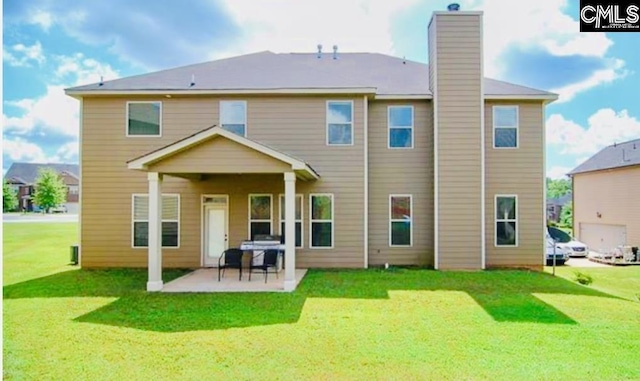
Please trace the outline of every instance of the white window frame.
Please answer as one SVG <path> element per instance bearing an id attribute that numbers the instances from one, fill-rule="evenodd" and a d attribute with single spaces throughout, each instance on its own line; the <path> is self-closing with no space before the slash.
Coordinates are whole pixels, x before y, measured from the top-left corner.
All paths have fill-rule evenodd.
<path id="1" fill-rule="evenodd" d="M 492 145 L 494 149 L 518 149 L 519 147 L 520 132 L 519 129 L 519 105 L 494 105 L 492 109 L 492 114 L 493 134 L 492 138 L 493 140 Z M 516 147 L 496 147 L 496 129 L 516 129 Z M 496 126 L 496 109 L 515 109 L 516 113 L 516 122 L 515 126 Z"/>
<path id="2" fill-rule="evenodd" d="M 414 137 L 415 115 L 415 109 L 413 105 L 390 105 L 387 109 L 387 139 L 388 143 L 387 148 L 390 149 L 394 149 L 405 150 L 414 148 L 414 143 L 415 135 Z M 391 126 L 391 110 L 395 108 L 411 108 L 411 127 L 404 126 L 400 127 L 395 126 Z M 411 146 L 407 147 L 391 147 L 391 129 L 410 129 L 411 133 Z"/>
<path id="3" fill-rule="evenodd" d="M 355 118 L 355 113 L 354 104 L 353 100 L 327 100 L 326 103 L 325 113 L 326 145 L 329 146 L 338 146 L 336 147 L 344 146 L 342 147 L 350 146 L 354 146 L 355 142 L 355 132 L 354 128 Z M 351 107 L 351 119 L 350 125 L 351 131 L 351 141 L 349 144 L 331 143 L 329 141 L 329 121 L 328 117 L 329 113 L 329 105 L 332 103 L 349 103 Z"/>
<path id="4" fill-rule="evenodd" d="M 333 249 L 335 246 L 335 199 L 333 193 L 310 193 L 309 196 L 309 209 L 310 207 L 309 216 L 309 249 L 316 249 L 320 250 L 325 249 Z M 329 196 L 331 199 L 331 220 L 313 220 L 313 204 L 312 199 L 317 196 Z M 313 223 L 325 223 L 330 221 L 331 225 L 331 246 L 313 246 L 313 239 L 312 231 Z"/>
<path id="5" fill-rule="evenodd" d="M 412 194 L 389 194 L 389 222 L 388 229 L 389 227 L 388 239 L 389 247 L 413 247 L 413 211 L 413 201 Z M 409 245 L 402 245 L 392 244 L 392 222 L 405 222 L 408 220 L 402 219 L 392 219 L 392 199 L 395 197 L 409 197 L 410 205 L 410 220 L 409 218 L 410 226 L 410 241 Z"/>
<path id="6" fill-rule="evenodd" d="M 300 219 L 295 219 L 295 223 L 301 223 L 301 233 L 300 246 L 296 246 L 296 248 L 304 248 L 304 227 L 303 223 L 304 219 L 304 198 L 302 194 L 296 194 L 295 197 L 296 199 L 300 198 L 301 207 L 300 210 L 301 212 Z M 285 233 L 282 229 L 282 223 L 286 221 L 286 218 L 280 220 L 282 215 L 283 207 L 283 201 L 284 194 L 279 194 L 279 212 L 278 216 L 279 222 L 279 231 L 282 236 Z"/>
<path id="7" fill-rule="evenodd" d="M 126 137 L 139 138 L 158 138 L 162 137 L 163 125 L 163 105 L 162 101 L 126 101 L 125 124 L 125 129 Z M 129 134 L 129 109 L 131 104 L 159 104 L 159 131 L 158 135 L 133 135 Z"/>
<path id="8" fill-rule="evenodd" d="M 69 194 L 75 195 L 79 194 L 79 185 L 70 185 L 68 190 Z"/>
<path id="9" fill-rule="evenodd" d="M 244 105 L 244 133 L 243 137 L 247 137 L 248 135 L 248 105 L 246 100 L 223 100 L 219 101 L 219 116 L 218 114 L 219 124 L 220 128 L 224 129 L 222 119 L 222 104 L 227 103 L 243 103 Z"/>
<path id="10" fill-rule="evenodd" d="M 161 223 L 161 229 L 160 234 L 162 237 L 162 222 L 178 222 L 177 237 L 177 246 L 162 246 L 163 249 L 179 249 L 181 244 L 181 199 L 180 194 L 176 193 L 162 193 L 161 197 L 177 197 L 178 205 L 178 216 L 177 220 L 173 219 L 166 219 L 162 218 Z M 145 222 L 150 223 L 147 215 L 147 219 L 139 220 L 135 220 L 135 197 L 146 197 L 148 200 L 148 193 L 134 193 L 131 197 L 131 247 L 134 249 L 147 249 L 149 245 L 145 246 L 135 246 L 135 231 L 134 226 L 135 222 Z M 162 215 L 162 210 L 160 212 Z"/>
<path id="11" fill-rule="evenodd" d="M 519 243 L 519 205 L 518 196 L 514 194 L 496 194 L 494 197 L 494 206 L 493 210 L 494 220 L 494 246 L 502 248 L 511 248 L 518 247 Z M 498 232 L 497 225 L 498 222 L 516 222 L 515 245 L 499 245 L 497 241 L 497 236 Z M 497 215 L 497 209 L 498 205 L 497 200 L 499 198 L 515 198 L 515 219 L 499 219 Z"/>
<path id="12" fill-rule="evenodd" d="M 248 238 L 250 241 L 252 233 L 251 224 L 254 222 L 258 223 L 269 222 L 270 228 L 269 234 L 272 235 L 273 233 L 273 195 L 264 193 L 259 193 L 255 194 L 249 194 L 248 197 Z M 270 200 L 270 220 L 258 219 L 255 220 L 251 218 L 251 197 L 266 197 L 268 196 Z"/>

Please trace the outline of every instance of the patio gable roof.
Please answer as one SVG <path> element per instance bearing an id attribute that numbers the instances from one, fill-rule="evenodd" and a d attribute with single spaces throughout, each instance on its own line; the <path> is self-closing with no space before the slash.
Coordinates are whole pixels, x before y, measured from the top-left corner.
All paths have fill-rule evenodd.
<path id="1" fill-rule="evenodd" d="M 274 173 L 295 172 L 298 178 L 308 180 L 316 179 L 320 176 L 305 162 L 255 141 L 246 138 L 218 127 L 214 126 L 177 141 L 127 162 L 130 169 L 167 173 Z"/>

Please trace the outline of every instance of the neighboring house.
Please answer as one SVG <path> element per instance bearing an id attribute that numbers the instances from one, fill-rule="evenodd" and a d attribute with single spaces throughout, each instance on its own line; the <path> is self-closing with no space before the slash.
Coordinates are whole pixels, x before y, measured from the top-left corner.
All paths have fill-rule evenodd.
<path id="1" fill-rule="evenodd" d="M 573 203 L 574 235 L 581 241 L 586 243 L 593 250 L 605 252 L 622 245 L 640 246 L 640 138 L 627 142 L 613 145 L 606 147 L 573 170 L 569 174 L 573 179 Z"/>
<path id="2" fill-rule="evenodd" d="M 482 12 L 435 12 L 429 27 L 430 65 L 374 53 L 347 53 L 279 54 L 263 52 L 67 89 L 67 94 L 81 100 L 81 170 L 82 174 L 81 259 L 82 267 L 149 267 L 148 291 L 162 289 L 161 267 L 215 267 L 221 251 L 261 233 L 285 234 L 285 290 L 294 288 L 293 267 L 363 268 L 385 264 L 430 266 L 445 270 L 503 267 L 542 268 L 544 251 L 544 106 L 558 97 L 554 94 L 483 77 Z"/>
<path id="3" fill-rule="evenodd" d="M 34 185 L 38 176 L 40 169 L 46 168 L 50 168 L 58 172 L 67 188 L 66 202 L 63 204 L 68 212 L 77 214 L 79 211 L 79 186 L 80 182 L 79 175 L 79 166 L 76 164 L 49 164 L 25 163 L 13 162 L 5 175 L 5 179 L 13 188 L 17 193 L 19 202 L 18 209 L 22 211 L 32 211 L 36 212 L 40 210 L 33 202 L 33 195 L 35 191 Z"/>
<path id="4" fill-rule="evenodd" d="M 573 194 L 569 193 L 565 195 L 557 198 L 551 198 L 547 199 L 546 203 L 547 207 L 547 221 L 552 221 L 557 223 L 560 222 L 561 212 L 562 214 L 562 208 L 568 203 L 572 202 L 572 195 Z"/>

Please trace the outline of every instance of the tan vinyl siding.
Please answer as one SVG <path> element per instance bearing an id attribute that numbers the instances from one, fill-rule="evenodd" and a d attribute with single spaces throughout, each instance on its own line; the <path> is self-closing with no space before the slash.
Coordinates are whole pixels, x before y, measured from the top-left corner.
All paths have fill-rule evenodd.
<path id="1" fill-rule="evenodd" d="M 433 119 L 431 102 L 425 101 L 377 101 L 369 103 L 369 261 L 372 266 L 388 263 L 395 265 L 433 265 Z M 411 194 L 413 199 L 412 217 L 413 215 L 413 247 L 389 247 L 389 194 Z M 388 127 L 387 123 L 388 109 L 389 105 L 408 105 L 414 108 L 414 149 L 388 149 Z"/>
<path id="2" fill-rule="evenodd" d="M 149 170 L 166 173 L 205 173 L 209 172 L 218 173 L 281 173 L 292 170 L 290 165 L 245 146 L 222 137 L 217 137 L 168 158 L 150 166 Z"/>
<path id="3" fill-rule="evenodd" d="M 481 82 L 482 78 L 481 65 L 482 56 L 481 25 L 481 16 L 476 14 L 448 13 L 434 15 L 435 28 L 432 23 L 431 33 L 435 35 L 435 57 L 429 58 L 437 63 L 436 101 L 438 130 L 437 134 L 438 176 L 437 180 L 438 192 L 438 269 L 481 269 L 481 237 Z"/>
<path id="4" fill-rule="evenodd" d="M 219 100 L 247 100 L 247 137 L 309 163 L 322 177 L 314 182 L 296 181 L 296 192 L 305 195 L 304 249 L 297 249 L 297 266 L 302 267 L 363 267 L 363 205 L 362 200 L 364 176 L 363 141 L 363 98 L 342 95 L 333 97 L 175 97 L 169 99 L 152 97 L 86 97 L 83 102 L 82 183 L 83 198 L 81 243 L 83 267 L 144 267 L 147 263 L 146 249 L 131 249 L 131 193 L 147 193 L 148 185 L 146 172 L 128 170 L 125 162 L 218 123 Z M 180 249 L 163 249 L 163 267 L 199 267 L 201 254 L 201 224 L 200 195 L 206 193 L 230 194 L 230 245 L 236 245 L 247 236 L 247 194 L 272 192 L 275 201 L 284 190 L 283 175 L 243 175 L 212 175 L 199 182 L 168 176 L 164 176 L 163 193 L 179 193 L 181 197 L 181 230 Z M 308 250 L 308 193 L 333 193 L 335 205 L 335 248 L 330 250 Z M 162 100 L 162 137 L 126 137 L 126 102 L 136 100 Z M 326 100 L 354 100 L 354 145 L 346 147 L 326 147 Z M 277 232 L 277 219 L 274 215 L 274 232 Z M 166 163 L 174 165 L 175 159 Z"/>
<path id="5" fill-rule="evenodd" d="M 485 115 L 486 201 L 486 259 L 487 267 L 518 267 L 539 268 L 543 265 L 544 241 L 544 210 L 543 189 L 544 183 L 543 140 L 544 128 L 542 102 L 488 101 L 485 104 Z M 517 217 L 518 247 L 495 247 L 495 194 L 517 195 Z M 519 112 L 519 147 L 515 149 L 493 149 L 493 105 L 517 105 Z"/>
<path id="6" fill-rule="evenodd" d="M 626 244 L 633 246 L 640 246 L 640 188 L 640 166 L 636 166 L 578 174 L 573 177 L 574 227 L 574 234 L 580 240 L 580 224 L 595 224 L 618 225 L 626 226 Z"/>

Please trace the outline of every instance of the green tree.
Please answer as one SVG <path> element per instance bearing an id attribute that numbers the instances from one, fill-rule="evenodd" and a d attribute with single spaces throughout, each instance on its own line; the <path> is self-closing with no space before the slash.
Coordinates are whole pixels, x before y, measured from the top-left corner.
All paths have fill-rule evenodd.
<path id="1" fill-rule="evenodd" d="M 573 227 L 573 213 L 572 202 L 569 202 L 563 206 L 561 211 L 560 222 L 561 224 L 566 226 L 569 227 Z"/>
<path id="2" fill-rule="evenodd" d="M 571 181 L 568 179 L 558 179 L 554 180 L 554 179 L 547 178 L 547 198 L 557 198 L 565 195 L 571 192 Z"/>
<path id="3" fill-rule="evenodd" d="M 17 195 L 15 190 L 9 186 L 5 179 L 3 182 L 3 212 L 12 211 L 16 209 L 18 205 L 18 200 Z"/>
<path id="4" fill-rule="evenodd" d="M 64 203 L 66 199 L 67 189 L 62 179 L 55 170 L 49 168 L 45 168 L 40 170 L 35 183 L 34 201 L 37 206 L 48 212 L 52 208 Z"/>

